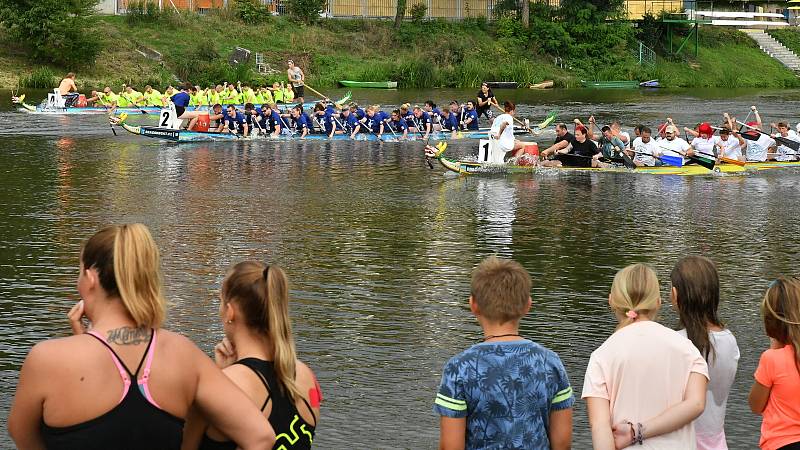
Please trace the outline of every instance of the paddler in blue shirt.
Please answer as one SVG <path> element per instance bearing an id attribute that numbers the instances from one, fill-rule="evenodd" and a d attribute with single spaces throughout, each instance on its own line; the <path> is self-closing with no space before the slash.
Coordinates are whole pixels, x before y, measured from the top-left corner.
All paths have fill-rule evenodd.
<path id="1" fill-rule="evenodd" d="M 266 104 L 261 106 L 261 112 L 260 123 L 265 132 L 273 137 L 278 137 L 282 130 L 282 120 L 274 104 Z"/>
<path id="2" fill-rule="evenodd" d="M 291 115 L 294 125 L 295 130 L 300 133 L 301 133 L 300 138 L 305 138 L 309 133 L 311 129 L 311 124 L 307 116 L 304 112 L 301 105 L 295 105 L 291 110 Z"/>
<path id="3" fill-rule="evenodd" d="M 471 101 L 467 101 L 465 109 L 463 113 L 464 118 L 461 124 L 463 129 L 468 130 L 477 130 L 479 129 L 477 112 L 474 103 Z"/>
<path id="4" fill-rule="evenodd" d="M 244 114 L 236 110 L 236 108 L 232 105 L 227 105 L 227 113 L 224 119 L 223 131 L 229 131 L 234 134 L 241 133 L 246 137 L 249 133 L 249 129 Z"/>
<path id="5" fill-rule="evenodd" d="M 457 132 L 459 128 L 459 123 L 456 114 L 451 112 L 449 108 L 442 109 L 442 114 L 440 123 L 442 132 L 451 132 L 451 138 L 455 139 L 457 136 Z"/>
<path id="6" fill-rule="evenodd" d="M 339 123 L 346 133 L 350 135 L 351 139 L 354 138 L 354 132 L 356 127 L 358 123 L 358 120 L 355 113 L 351 112 L 351 108 L 344 108 L 339 115 Z"/>
<path id="7" fill-rule="evenodd" d="M 366 112 L 355 103 L 351 103 L 350 106 L 350 110 L 353 115 L 354 115 L 356 120 L 360 121 L 366 116 Z"/>
<path id="8" fill-rule="evenodd" d="M 398 108 L 392 111 L 391 116 L 386 122 L 387 126 L 392 134 L 398 138 L 407 139 L 408 135 L 409 127 L 405 119 L 401 118 L 401 112 Z"/>
<path id="9" fill-rule="evenodd" d="M 437 131 L 441 130 L 441 125 L 440 125 L 442 113 L 441 111 L 431 99 L 425 102 L 424 110 L 431 116 L 431 121 L 433 125 L 433 130 Z"/>
<path id="10" fill-rule="evenodd" d="M 430 117 L 430 115 L 419 107 L 415 106 L 413 110 L 413 114 L 412 123 L 410 131 L 423 134 L 422 138 L 427 139 L 429 135 L 432 130 L 432 123 Z"/>

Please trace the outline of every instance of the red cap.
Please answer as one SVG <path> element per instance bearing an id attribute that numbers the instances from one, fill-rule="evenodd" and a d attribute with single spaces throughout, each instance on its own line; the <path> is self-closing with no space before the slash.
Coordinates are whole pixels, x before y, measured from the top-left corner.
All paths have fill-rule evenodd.
<path id="1" fill-rule="evenodd" d="M 710 125 L 709 123 L 705 122 L 698 127 L 698 131 L 701 135 L 704 134 L 711 135 L 713 134 L 713 130 Z"/>

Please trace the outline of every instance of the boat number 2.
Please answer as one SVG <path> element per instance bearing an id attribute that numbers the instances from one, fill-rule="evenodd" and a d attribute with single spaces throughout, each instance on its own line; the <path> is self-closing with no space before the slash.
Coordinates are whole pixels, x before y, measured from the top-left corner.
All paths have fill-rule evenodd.
<path id="1" fill-rule="evenodd" d="M 162 111 L 161 115 L 162 119 L 160 125 L 162 127 L 167 127 L 169 126 L 170 112 L 168 111 Z"/>

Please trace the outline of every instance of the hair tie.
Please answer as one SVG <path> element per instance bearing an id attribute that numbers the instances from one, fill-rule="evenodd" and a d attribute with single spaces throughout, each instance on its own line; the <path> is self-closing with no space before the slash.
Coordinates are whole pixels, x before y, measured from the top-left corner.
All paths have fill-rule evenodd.
<path id="1" fill-rule="evenodd" d="M 263 277 L 265 281 L 267 280 L 270 266 L 268 265 L 267 265 L 263 272 Z"/>
<path id="2" fill-rule="evenodd" d="M 638 317 L 638 313 L 634 310 L 629 310 L 624 314 L 629 318 L 634 320 Z"/>

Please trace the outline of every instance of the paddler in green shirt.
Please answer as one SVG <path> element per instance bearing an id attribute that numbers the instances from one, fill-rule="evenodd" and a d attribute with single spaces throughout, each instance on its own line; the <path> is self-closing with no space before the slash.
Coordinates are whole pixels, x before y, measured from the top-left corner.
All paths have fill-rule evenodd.
<path id="1" fill-rule="evenodd" d="M 216 85 L 215 89 L 210 87 L 207 91 L 208 104 L 211 105 L 221 104 L 222 97 L 221 96 L 223 89 L 222 85 Z"/>
<path id="2" fill-rule="evenodd" d="M 271 89 L 273 98 L 275 103 L 284 103 L 283 89 L 281 85 L 277 82 L 275 82 L 272 87 Z"/>
<path id="3" fill-rule="evenodd" d="M 144 97 L 146 106 L 159 106 L 159 107 L 163 106 L 162 95 L 160 91 L 153 89 L 149 84 L 145 88 Z"/>
<path id="4" fill-rule="evenodd" d="M 120 107 L 128 107 L 130 106 L 130 102 L 125 96 L 126 91 L 127 87 L 123 84 L 121 91 L 117 93 L 117 106 Z"/>
<path id="5" fill-rule="evenodd" d="M 144 95 L 140 92 L 135 90 L 132 86 L 127 86 L 121 96 L 125 99 L 129 106 L 143 106 L 145 103 Z"/>
<path id="6" fill-rule="evenodd" d="M 240 87 L 241 91 L 239 102 L 236 104 L 244 104 L 251 103 L 256 104 L 256 96 L 253 90 L 247 85 L 243 86 L 245 87 Z"/>
<path id="7" fill-rule="evenodd" d="M 221 103 L 227 105 L 234 104 L 238 104 L 239 97 L 239 93 L 235 88 L 233 84 L 227 84 L 224 91 L 221 95 Z"/>
<path id="8" fill-rule="evenodd" d="M 190 96 L 190 106 L 200 107 L 204 106 L 208 106 L 209 104 L 205 91 L 198 86 L 194 86 L 191 91 Z"/>
<path id="9" fill-rule="evenodd" d="M 93 96 L 95 106 L 101 106 L 108 107 L 114 110 L 118 105 L 119 98 L 108 86 L 104 88 L 103 92 L 97 92 L 95 96 Z"/>

